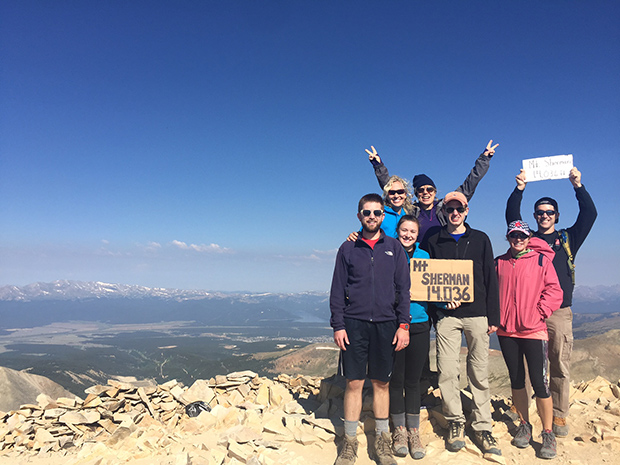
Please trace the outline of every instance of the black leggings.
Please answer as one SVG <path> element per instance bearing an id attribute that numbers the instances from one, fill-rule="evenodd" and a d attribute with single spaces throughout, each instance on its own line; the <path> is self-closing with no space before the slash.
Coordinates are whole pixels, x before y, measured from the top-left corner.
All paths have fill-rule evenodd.
<path id="1" fill-rule="evenodd" d="M 550 397 L 547 373 L 548 359 L 548 345 L 547 341 L 534 339 L 528 339 L 502 336 L 498 336 L 499 341 L 504 359 L 508 369 L 511 382 L 511 387 L 516 390 L 525 388 L 525 376 L 524 355 L 527 362 L 529 375 L 536 397 L 541 398 L 546 398 Z"/>
<path id="2" fill-rule="evenodd" d="M 410 338 L 409 345 L 404 349 L 395 353 L 393 369 L 389 387 L 390 399 L 390 414 L 396 414 L 406 413 L 419 415 L 421 403 L 420 380 L 425 363 L 428 358 L 430 342 L 430 325 L 428 321 L 423 323 L 411 323 L 410 328 Z"/>

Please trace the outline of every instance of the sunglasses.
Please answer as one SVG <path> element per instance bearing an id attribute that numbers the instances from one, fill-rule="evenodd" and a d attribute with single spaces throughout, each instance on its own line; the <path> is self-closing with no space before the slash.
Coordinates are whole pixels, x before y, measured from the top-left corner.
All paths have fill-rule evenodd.
<path id="1" fill-rule="evenodd" d="M 525 240 L 526 239 L 530 236 L 522 232 L 512 231 L 514 232 L 509 233 L 508 236 L 511 239 Z"/>
<path id="2" fill-rule="evenodd" d="M 404 189 L 397 189 L 395 190 L 388 190 L 388 195 L 392 196 L 393 195 L 402 195 L 406 193 L 406 190 Z"/>
<path id="3" fill-rule="evenodd" d="M 436 189 L 432 187 L 421 187 L 416 189 L 416 193 L 419 194 L 428 193 L 432 193 L 436 192 Z"/>
<path id="4" fill-rule="evenodd" d="M 369 217 L 372 213 L 376 217 L 382 216 L 384 212 L 381 210 L 361 210 L 360 213 L 365 217 Z"/>
<path id="5" fill-rule="evenodd" d="M 450 214 L 454 212 L 455 210 L 459 213 L 461 214 L 465 212 L 466 208 L 462 206 L 460 207 L 446 207 L 445 209 L 448 214 Z"/>
<path id="6" fill-rule="evenodd" d="M 535 215 L 541 217 L 541 216 L 546 215 L 550 217 L 555 215 L 556 213 L 556 211 L 552 210 L 536 210 L 535 213 Z"/>

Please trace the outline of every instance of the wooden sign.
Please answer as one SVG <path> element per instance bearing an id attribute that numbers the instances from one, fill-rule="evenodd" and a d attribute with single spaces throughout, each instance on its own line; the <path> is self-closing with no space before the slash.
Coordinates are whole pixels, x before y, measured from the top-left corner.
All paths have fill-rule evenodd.
<path id="1" fill-rule="evenodd" d="M 555 179 L 561 179 L 568 178 L 573 165 L 573 156 L 572 155 L 561 155 L 538 158 L 528 159 L 522 161 L 526 176 L 526 182 Z"/>
<path id="2" fill-rule="evenodd" d="M 474 296 L 473 261 L 469 260 L 418 259 L 412 258 L 410 262 L 411 286 L 411 301 L 445 302 L 458 301 L 465 302 L 473 302 Z"/>

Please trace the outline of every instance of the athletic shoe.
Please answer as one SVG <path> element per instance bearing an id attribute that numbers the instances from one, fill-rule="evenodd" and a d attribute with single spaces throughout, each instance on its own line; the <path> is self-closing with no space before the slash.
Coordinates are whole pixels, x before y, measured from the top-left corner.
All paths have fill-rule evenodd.
<path id="1" fill-rule="evenodd" d="M 355 462 L 357 457 L 358 441 L 356 437 L 351 437 L 345 434 L 343 440 L 341 448 L 337 458 L 334 465 L 353 465 Z"/>
<path id="2" fill-rule="evenodd" d="M 551 459 L 556 457 L 557 453 L 557 443 L 555 435 L 552 431 L 547 432 L 543 431 L 541 434 L 542 438 L 542 446 L 539 452 L 539 457 L 545 459 Z"/>
<path id="3" fill-rule="evenodd" d="M 446 447 L 450 452 L 456 452 L 463 448 L 465 445 L 464 423 L 459 422 L 455 421 L 451 421 L 449 424 L 449 434 Z"/>
<path id="4" fill-rule="evenodd" d="M 490 431 L 475 431 L 475 437 L 477 442 L 485 456 L 487 454 L 500 456 L 502 455 L 501 451 L 497 445 L 496 441 L 493 437 Z"/>
<path id="5" fill-rule="evenodd" d="M 510 409 L 505 412 L 505 414 L 510 420 L 514 421 L 518 421 L 521 419 L 520 418 L 514 405 L 512 405 Z"/>
<path id="6" fill-rule="evenodd" d="M 375 451 L 375 458 L 378 464 L 379 465 L 398 465 L 392 453 L 392 447 L 390 434 L 388 432 L 384 432 L 377 435 L 375 439 L 374 447 Z"/>
<path id="7" fill-rule="evenodd" d="M 521 422 L 511 443 L 518 448 L 526 448 L 530 445 L 530 441 L 532 437 L 532 425 L 527 422 Z"/>
<path id="8" fill-rule="evenodd" d="M 394 455 L 401 457 L 406 457 L 409 452 L 408 445 L 407 431 L 404 426 L 395 427 L 392 437 Z"/>
<path id="9" fill-rule="evenodd" d="M 566 437 L 569 432 L 569 426 L 567 425 L 566 418 L 557 417 L 553 416 L 553 423 L 552 430 L 556 437 Z"/>
<path id="10" fill-rule="evenodd" d="M 408 434 L 409 450 L 412 458 L 416 460 L 421 459 L 425 456 L 425 449 L 421 441 L 419 432 L 417 428 L 411 428 L 408 430 Z"/>

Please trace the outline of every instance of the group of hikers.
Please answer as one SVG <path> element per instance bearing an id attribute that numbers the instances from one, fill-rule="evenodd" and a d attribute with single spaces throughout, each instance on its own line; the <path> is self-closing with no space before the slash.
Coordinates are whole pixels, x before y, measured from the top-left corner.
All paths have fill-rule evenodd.
<path id="1" fill-rule="evenodd" d="M 472 396 L 470 424 L 474 439 L 487 459 L 502 454 L 493 435 L 488 374 L 489 336 L 496 332 L 509 373 L 512 392 L 511 418 L 519 423 L 511 443 L 518 448 L 530 447 L 533 429 L 528 416 L 529 396 L 525 378 L 529 378 L 542 424 L 540 458 L 550 459 L 557 455 L 556 437 L 568 436 L 570 361 L 573 341 L 571 304 L 574 285 L 574 258 L 597 218 L 596 207 L 581 181 L 581 173 L 573 166 L 569 176 L 580 208 L 576 223 L 567 229 L 556 229 L 560 214 L 557 201 L 547 196 L 534 202 L 535 231 L 522 219 L 520 208 L 526 181 L 523 169 L 516 177 L 516 186 L 508 200 L 506 210 L 508 251 L 495 259 L 488 235 L 465 222 L 475 189 L 488 170 L 497 145 L 491 139 L 461 186 L 438 200 L 436 186 L 429 176 L 417 173 L 412 180 L 413 193 L 405 179 L 390 174 L 374 147 L 366 151 L 384 195 L 367 194 L 359 200 L 357 215 L 362 229 L 351 234 L 338 250 L 330 294 L 331 321 L 335 342 L 340 349 L 339 373 L 347 379 L 344 400 L 344 434 L 335 465 L 352 465 L 357 457 L 357 432 L 362 406 L 362 394 L 366 378 L 371 379 L 376 433 L 372 452 L 379 465 L 396 465 L 395 456 L 423 459 L 426 452 L 420 436 L 421 379 L 429 354 L 431 324 L 435 327 L 438 379 L 444 416 L 449 425 L 445 448 L 456 453 L 465 446 L 466 417 L 463 412 L 460 387 L 460 351 L 463 334 L 468 348 L 466 363 L 468 386 Z M 423 258 L 473 261 L 473 301 L 429 302 L 411 300 L 410 264 L 416 259 Z"/>

